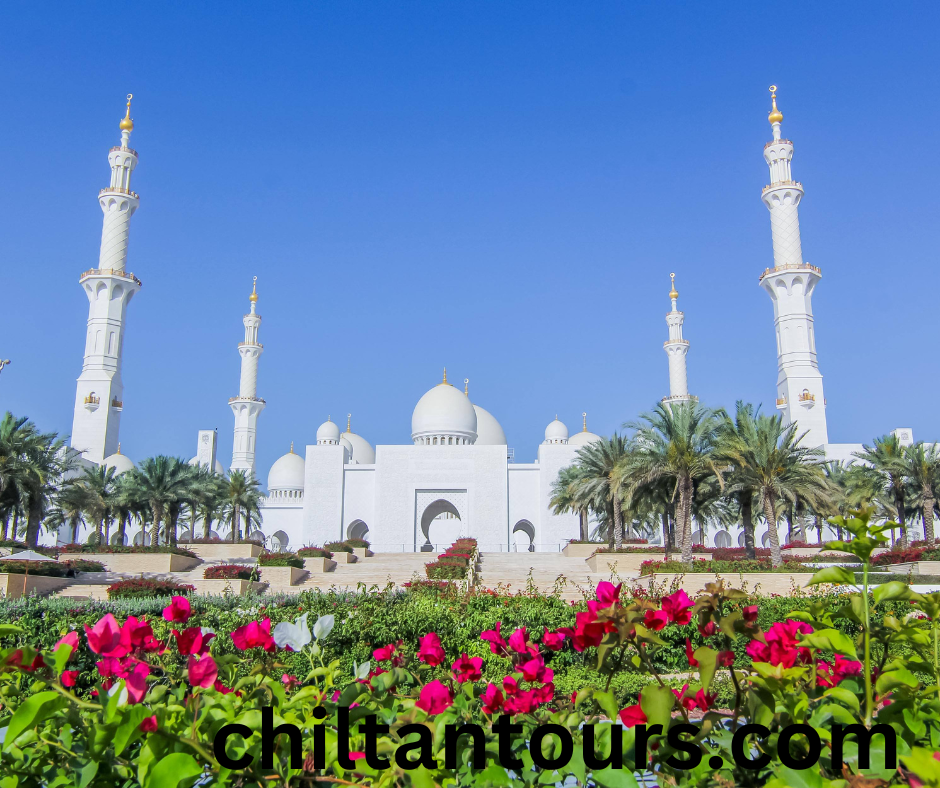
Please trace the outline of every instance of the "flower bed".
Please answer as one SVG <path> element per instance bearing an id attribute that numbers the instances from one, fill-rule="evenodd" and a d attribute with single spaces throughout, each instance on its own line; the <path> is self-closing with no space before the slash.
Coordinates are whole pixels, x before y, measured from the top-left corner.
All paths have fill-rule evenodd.
<path id="1" fill-rule="evenodd" d="M 272 567 L 291 567 L 303 569 L 303 559 L 295 553 L 285 552 L 263 552 L 258 558 L 258 565 Z"/>
<path id="2" fill-rule="evenodd" d="M 875 556 L 870 563 L 875 566 L 880 566 L 904 563 L 914 563 L 918 561 L 935 561 L 940 560 L 940 549 L 929 549 L 925 547 L 911 548 L 905 550 L 899 549 L 890 550 Z"/>
<path id="3" fill-rule="evenodd" d="M 475 539 L 463 538 L 454 542 L 445 552 L 438 556 L 436 561 L 426 564 L 426 573 L 429 580 L 463 580 L 472 568 L 471 564 L 475 559 L 477 543 Z"/>
<path id="4" fill-rule="evenodd" d="M 59 554 L 66 553 L 111 554 L 119 555 L 124 554 L 140 554 L 144 555 L 151 554 L 157 555 L 162 554 L 170 554 L 193 558 L 199 557 L 194 552 L 177 546 L 161 545 L 155 547 L 149 546 L 118 546 L 90 545 L 73 543 L 58 547 Z"/>
<path id="5" fill-rule="evenodd" d="M 681 561 L 646 561 L 641 564 L 640 571 L 641 575 L 666 573 L 679 574 L 691 572 L 698 573 L 721 573 L 725 574 L 748 573 L 783 573 L 806 572 L 811 570 L 805 568 L 801 561 L 785 559 L 783 565 L 776 568 L 772 567 L 771 561 L 760 559 L 751 561 L 745 560 L 726 561 L 693 559 L 691 568 Z"/>
<path id="6" fill-rule="evenodd" d="M 68 559 L 59 563 L 67 567 L 75 572 L 101 572 L 105 571 L 105 565 L 97 561 L 79 558 Z"/>
<path id="7" fill-rule="evenodd" d="M 185 540 L 184 544 L 206 545 L 213 544 L 244 545 L 255 545 L 263 548 L 263 541 L 243 538 L 233 542 L 231 539 L 223 539 L 219 537 L 198 537 L 191 539 Z"/>
<path id="8" fill-rule="evenodd" d="M 619 549 L 606 547 L 606 545 L 598 548 L 597 553 L 613 554 L 656 553 L 665 553 L 664 548 L 656 546 L 636 547 L 623 547 Z M 702 545 L 693 545 L 692 552 L 696 554 L 707 553 L 713 553 L 715 549 Z M 673 553 L 681 552 L 678 548 L 674 548 L 670 551 Z M 633 544 L 625 540 L 624 545 Z"/>
<path id="9" fill-rule="evenodd" d="M 367 549 L 371 546 L 369 540 L 352 538 L 345 540 L 345 544 L 346 544 L 353 548 Z"/>
<path id="10" fill-rule="evenodd" d="M 353 546 L 344 541 L 341 542 L 329 542 L 324 545 L 324 549 L 333 553 L 340 552 L 353 553 Z"/>
<path id="11" fill-rule="evenodd" d="M 135 578 L 116 582 L 108 587 L 107 591 L 109 600 L 142 598 L 151 597 L 160 597 L 187 594 L 195 590 L 195 586 L 168 581 L 156 580 L 141 578 Z"/>
<path id="12" fill-rule="evenodd" d="M 324 558 L 329 559 L 333 557 L 333 553 L 321 547 L 311 546 L 305 546 L 297 550 L 297 555 L 303 558 Z"/>
<path id="13" fill-rule="evenodd" d="M 237 580 L 256 581 L 260 580 L 260 572 L 257 568 L 249 566 L 237 564 L 224 564 L 207 567 L 204 572 L 204 579 L 228 579 Z"/>
<path id="14" fill-rule="evenodd" d="M 0 573 L 17 574 L 28 574 L 33 576 L 50 577 L 68 577 L 74 574 L 73 570 L 64 564 L 53 562 L 29 562 L 16 560 L 15 558 L 0 559 Z"/>

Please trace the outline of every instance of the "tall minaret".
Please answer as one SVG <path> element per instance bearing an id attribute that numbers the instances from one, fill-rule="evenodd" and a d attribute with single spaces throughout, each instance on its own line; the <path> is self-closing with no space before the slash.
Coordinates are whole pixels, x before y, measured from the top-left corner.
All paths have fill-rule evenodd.
<path id="1" fill-rule="evenodd" d="M 245 338 L 238 348 L 241 359 L 241 369 L 239 395 L 229 400 L 235 419 L 233 453 L 231 470 L 243 470 L 255 474 L 255 461 L 257 422 L 259 416 L 265 406 L 265 401 L 257 396 L 257 383 L 258 361 L 264 347 L 258 341 L 258 336 L 261 317 L 255 313 L 258 297 L 256 286 L 257 277 L 254 277 L 253 290 L 249 297 L 250 305 L 250 312 L 244 316 Z"/>
<path id="2" fill-rule="evenodd" d="M 672 309 L 666 316 L 669 333 L 669 338 L 663 345 L 668 358 L 669 372 L 670 394 L 661 401 L 669 403 L 694 399 L 688 392 L 686 358 L 689 348 L 689 342 L 682 337 L 682 328 L 684 321 L 684 313 L 678 310 L 677 305 L 678 293 L 675 287 L 675 274 L 671 273 L 671 289 L 669 293 Z"/>
<path id="3" fill-rule="evenodd" d="M 90 303 L 82 374 L 78 379 L 70 444 L 88 459 L 98 463 L 118 449 L 120 414 L 123 408 L 123 388 L 121 372 L 125 317 L 128 304 L 142 283 L 132 274 L 125 271 L 130 219 L 139 205 L 139 196 L 130 189 L 131 174 L 138 163 L 138 153 L 129 147 L 129 139 L 134 126 L 130 113 L 132 95 L 128 94 L 126 115 L 120 123 L 121 144 L 110 149 L 108 158 L 111 169 L 110 185 L 99 192 L 98 199 L 104 215 L 98 267 L 82 273 L 80 282 Z"/>
<path id="4" fill-rule="evenodd" d="M 780 137 L 783 117 L 776 104 L 776 86 L 771 86 L 772 110 L 768 118 L 772 128 L 773 140 L 765 145 L 764 157 L 770 169 L 770 184 L 763 188 L 762 200 L 770 211 L 773 243 L 774 267 L 766 269 L 760 278 L 760 284 L 771 296 L 774 307 L 778 360 L 777 407 L 782 411 L 785 425 L 798 421 L 798 432 L 807 433 L 803 443 L 809 446 L 822 446 L 828 443 L 822 376 L 818 368 L 811 301 L 813 292 L 821 277 L 821 270 L 803 261 L 799 225 L 798 208 L 804 192 L 801 183 L 792 180 L 790 165 L 793 153 L 793 143 Z"/>

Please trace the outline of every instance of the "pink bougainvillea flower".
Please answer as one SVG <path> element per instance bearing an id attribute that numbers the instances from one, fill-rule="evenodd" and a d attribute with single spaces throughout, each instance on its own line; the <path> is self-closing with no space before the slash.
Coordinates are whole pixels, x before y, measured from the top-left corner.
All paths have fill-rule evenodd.
<path id="1" fill-rule="evenodd" d="M 207 655 L 200 657 L 191 654 L 188 663 L 188 677 L 189 681 L 193 686 L 206 687 L 212 686 L 217 679 L 218 669 L 216 662 L 212 657 Z"/>
<path id="2" fill-rule="evenodd" d="M 274 641 L 271 635 L 271 622 L 269 617 L 260 622 L 253 622 L 238 628 L 230 634 L 235 647 L 242 651 L 252 648 L 262 648 L 269 652 L 275 649 Z"/>
<path id="3" fill-rule="evenodd" d="M 121 642 L 121 628 L 112 614 L 108 613 L 104 616 L 92 627 L 84 625 L 89 647 L 94 653 L 107 657 L 120 657 L 128 654 L 128 649 Z"/>
<path id="4" fill-rule="evenodd" d="M 537 656 L 519 665 L 519 670 L 522 674 L 524 679 L 531 682 L 537 681 L 542 682 L 546 673 L 551 673 L 551 671 L 547 671 L 545 665 L 544 661 L 541 656 Z"/>
<path id="5" fill-rule="evenodd" d="M 757 605 L 752 605 L 742 608 L 742 614 L 743 618 L 747 623 L 752 623 L 757 621 L 759 611 Z"/>
<path id="6" fill-rule="evenodd" d="M 662 598 L 662 609 L 667 615 L 670 621 L 683 625 L 688 624 L 691 619 L 691 610 L 694 606 L 694 603 L 682 588 L 673 594 Z"/>
<path id="7" fill-rule="evenodd" d="M 503 684 L 503 690 L 507 696 L 512 696 L 518 694 L 520 690 L 518 683 L 515 678 L 511 676 L 508 676 L 503 679 L 502 686 Z"/>
<path id="8" fill-rule="evenodd" d="M 124 675 L 125 685 L 128 696 L 128 702 L 132 704 L 136 704 L 142 701 L 147 692 L 147 687 L 146 678 L 150 673 L 150 666 L 143 662 L 136 662 L 131 670 Z"/>
<path id="9" fill-rule="evenodd" d="M 520 691 L 515 694 L 505 698 L 503 711 L 511 715 L 518 714 L 527 714 L 533 712 L 538 707 L 539 703 L 538 699 L 535 693 L 531 691 Z"/>
<path id="10" fill-rule="evenodd" d="M 155 714 L 144 718 L 138 726 L 140 731 L 144 733 L 151 733 L 156 731 L 158 727 L 157 718 Z"/>
<path id="11" fill-rule="evenodd" d="M 462 653 L 460 657 L 452 664 L 452 668 L 455 680 L 459 683 L 464 683 L 468 681 L 478 681 L 482 676 L 483 659 L 479 657 L 470 658 L 466 653 Z"/>
<path id="12" fill-rule="evenodd" d="M 602 608 L 607 608 L 619 603 L 619 601 L 622 584 L 615 586 L 611 583 L 607 581 L 602 581 L 597 584 L 595 595 L 596 600 Z"/>
<path id="13" fill-rule="evenodd" d="M 713 635 L 717 632 L 717 626 L 713 621 L 709 621 L 705 626 L 698 625 L 698 631 L 702 637 L 709 637 Z"/>
<path id="14" fill-rule="evenodd" d="M 805 664 L 811 660 L 809 649 L 798 646 L 797 634 L 809 634 L 813 632 L 812 626 L 807 623 L 789 619 L 783 622 L 774 623 L 765 634 L 765 643 L 755 640 L 748 643 L 747 652 L 754 662 L 764 662 L 774 665 L 780 665 L 786 668 L 792 667 L 798 662 Z"/>
<path id="15" fill-rule="evenodd" d="M 209 649 L 209 641 L 216 635 L 211 632 L 203 633 L 201 627 L 191 627 L 181 632 L 174 629 L 172 633 L 176 639 L 178 651 L 182 655 L 200 655 L 208 653 Z"/>
<path id="16" fill-rule="evenodd" d="M 552 651 L 560 651 L 564 646 L 565 634 L 559 631 L 552 632 L 546 631 L 541 639 L 542 645 Z"/>
<path id="17" fill-rule="evenodd" d="M 519 654 L 525 654 L 533 652 L 533 648 L 529 643 L 529 637 L 526 629 L 524 626 L 516 629 L 508 639 L 508 645 L 511 650 Z"/>
<path id="18" fill-rule="evenodd" d="M 692 647 L 690 639 L 687 636 L 685 649 L 687 658 L 690 666 L 694 668 L 699 666 L 699 662 L 694 656 L 694 650 Z"/>
<path id="19" fill-rule="evenodd" d="M 598 622 L 596 613 L 589 611 L 576 612 L 574 628 L 563 628 L 559 630 L 571 638 L 573 648 L 580 653 L 590 646 L 599 646 L 607 629 L 607 623 L 613 625 L 613 631 L 617 631 L 613 622 Z"/>
<path id="20" fill-rule="evenodd" d="M 661 610 L 646 610 L 644 616 L 644 626 L 653 631 L 660 631 L 668 624 L 669 620 L 667 614 Z"/>
<path id="21" fill-rule="evenodd" d="M 833 668 L 833 674 L 837 682 L 845 678 L 858 677 L 862 675 L 863 666 L 861 662 L 847 659 L 840 655 L 836 655 Z"/>
<path id="22" fill-rule="evenodd" d="M 422 689 L 418 700 L 415 705 L 423 710 L 430 715 L 435 715 L 441 713 L 451 706 L 453 702 L 453 697 L 449 688 L 438 680 L 435 680 L 425 685 Z"/>
<path id="23" fill-rule="evenodd" d="M 60 639 L 53 647 L 53 651 L 58 650 L 61 646 L 66 645 L 71 646 L 73 651 L 70 657 L 73 656 L 78 647 L 79 637 L 77 630 L 72 630 Z"/>
<path id="24" fill-rule="evenodd" d="M 631 728 L 637 725 L 646 723 L 648 719 L 646 715 L 639 704 L 628 707 L 620 711 L 619 716 L 623 725 L 627 728 Z"/>
<path id="25" fill-rule="evenodd" d="M 365 753 L 361 751 L 353 751 L 349 753 L 349 760 L 355 761 L 360 759 L 365 758 Z"/>
<path id="26" fill-rule="evenodd" d="M 120 660 L 113 657 L 106 657 L 96 663 L 96 665 L 99 675 L 105 678 L 122 675 L 124 671 Z"/>
<path id="27" fill-rule="evenodd" d="M 60 681 L 64 687 L 71 687 L 75 686 L 79 673 L 76 669 L 71 671 L 63 671 L 60 677 Z"/>
<path id="28" fill-rule="evenodd" d="M 716 660 L 717 667 L 732 667 L 734 660 L 734 651 L 726 650 L 718 653 Z"/>
<path id="29" fill-rule="evenodd" d="M 233 692 L 232 688 L 228 687 L 223 683 L 219 680 L 217 678 L 213 685 L 214 689 L 221 694 L 229 694 Z M 240 693 L 237 694 L 240 695 Z"/>
<path id="30" fill-rule="evenodd" d="M 149 623 L 144 619 L 139 620 L 133 616 L 129 616 L 121 628 L 121 644 L 126 648 L 128 652 L 143 648 L 148 639 L 153 639 L 153 634 L 152 629 Z"/>
<path id="31" fill-rule="evenodd" d="M 534 701 L 539 704 L 543 704 L 551 702 L 554 698 L 555 690 L 554 684 L 549 681 L 530 691 Z M 546 671 L 550 674 L 553 671 Z"/>
<path id="32" fill-rule="evenodd" d="M 482 694 L 480 698 L 482 702 L 482 706 L 484 713 L 492 715 L 502 708 L 504 698 L 503 694 L 499 688 L 493 683 L 489 683 L 486 689 Z"/>
<path id="33" fill-rule="evenodd" d="M 192 615 L 191 605 L 186 597 L 180 596 L 173 596 L 171 602 L 171 604 L 162 611 L 163 618 L 169 622 L 176 623 L 186 623 Z"/>
<path id="34" fill-rule="evenodd" d="M 417 653 L 418 658 L 431 667 L 435 667 L 441 664 L 445 660 L 446 655 L 441 645 L 438 635 L 434 632 L 430 632 L 423 636 L 419 641 L 419 649 Z"/>
<path id="35" fill-rule="evenodd" d="M 400 640 L 393 644 L 389 644 L 383 647 L 374 650 L 373 657 L 376 661 L 391 661 L 393 667 L 397 667 L 401 665 L 403 661 L 403 656 L 401 652 L 401 648 L 404 641 Z"/>
<path id="36" fill-rule="evenodd" d="M 281 678 L 281 680 L 287 690 L 292 690 L 301 685 L 301 681 L 295 676 L 290 674 L 284 673 Z"/>
<path id="37" fill-rule="evenodd" d="M 490 643 L 491 653 L 498 655 L 506 655 L 508 652 L 508 642 L 501 636 L 500 632 L 501 622 L 497 622 L 494 630 L 487 630 L 481 633 L 481 639 Z"/>
<path id="38" fill-rule="evenodd" d="M 166 647 L 164 643 L 153 636 L 146 637 L 142 647 L 144 652 L 151 653 L 158 653 L 162 654 L 165 650 Z"/>

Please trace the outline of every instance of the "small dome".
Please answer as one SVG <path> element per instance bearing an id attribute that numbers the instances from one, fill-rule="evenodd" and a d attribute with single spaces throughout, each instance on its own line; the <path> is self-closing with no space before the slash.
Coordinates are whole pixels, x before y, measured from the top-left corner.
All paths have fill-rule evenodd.
<path id="1" fill-rule="evenodd" d="M 103 463 L 104 466 L 114 468 L 116 475 L 122 474 L 135 468 L 134 463 L 126 455 L 120 454 L 120 447 L 117 452 L 104 458 Z"/>
<path id="2" fill-rule="evenodd" d="M 349 432 L 344 432 L 341 437 L 341 441 L 348 443 L 351 448 L 351 459 L 357 464 L 375 464 L 375 451 L 369 442 L 357 434 Z"/>
<path id="3" fill-rule="evenodd" d="M 278 459 L 272 466 L 268 475 L 267 486 L 269 490 L 277 490 L 288 489 L 295 490 L 304 488 L 305 463 L 303 458 L 292 450 Z"/>
<path id="4" fill-rule="evenodd" d="M 568 445 L 573 446 L 582 446 L 601 440 L 601 437 L 591 432 L 585 430 L 575 434 L 568 439 Z"/>
<path id="5" fill-rule="evenodd" d="M 545 443 L 552 444 L 564 443 L 568 442 L 568 438 L 569 434 L 568 429 L 564 423 L 559 420 L 557 417 L 545 428 Z"/>
<path id="6" fill-rule="evenodd" d="M 419 438 L 426 437 L 432 439 L 437 437 L 454 438 L 466 442 L 473 443 L 477 437 L 477 414 L 467 395 L 447 383 L 445 374 L 445 381 L 425 393 L 418 402 L 412 415 L 412 437 L 416 444 Z"/>
<path id="7" fill-rule="evenodd" d="M 221 476 L 225 476 L 225 469 L 221 462 L 217 459 L 215 463 L 215 473 Z M 195 466 L 199 464 L 198 457 L 193 457 L 188 461 L 188 465 Z"/>
<path id="8" fill-rule="evenodd" d="M 506 436 L 501 426 L 494 416 L 486 410 L 475 404 L 473 406 L 477 419 L 477 438 L 474 445 L 507 445 Z"/>
<path id="9" fill-rule="evenodd" d="M 317 431 L 316 435 L 317 443 L 321 445 L 335 445 L 339 443 L 340 437 L 340 426 L 328 419 L 328 421 L 321 424 Z"/>

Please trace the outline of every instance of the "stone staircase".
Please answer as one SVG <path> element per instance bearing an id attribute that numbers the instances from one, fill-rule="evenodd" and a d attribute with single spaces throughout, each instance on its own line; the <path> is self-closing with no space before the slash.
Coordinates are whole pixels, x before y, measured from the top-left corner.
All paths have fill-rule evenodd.
<path id="1" fill-rule="evenodd" d="M 325 573 L 310 573 L 298 588 L 302 590 L 314 589 L 327 590 L 331 589 L 355 591 L 361 583 L 368 588 L 375 586 L 383 590 L 390 582 L 399 587 L 416 578 L 422 580 L 426 579 L 425 564 L 434 561 L 437 553 L 377 553 L 365 558 L 359 558 L 355 563 L 345 564 L 337 564 L 332 571 Z"/>
<path id="2" fill-rule="evenodd" d="M 587 595 L 590 599 L 598 582 L 605 580 L 628 583 L 635 575 L 617 576 L 609 572 L 603 573 L 593 573 L 583 557 L 567 557 L 560 553 L 518 552 L 504 553 L 485 552 L 481 553 L 476 583 L 477 587 L 514 593 L 532 590 L 556 596 L 566 601 L 579 601 Z"/>

